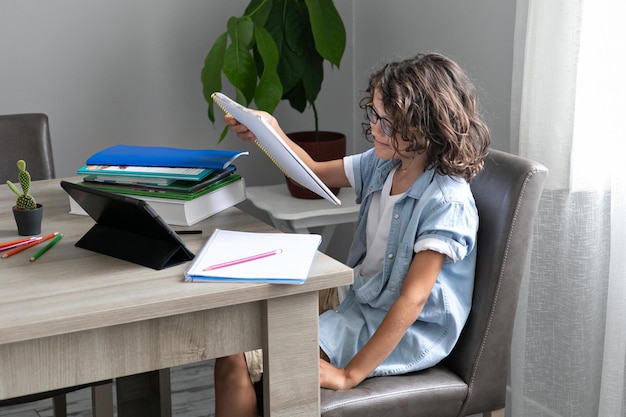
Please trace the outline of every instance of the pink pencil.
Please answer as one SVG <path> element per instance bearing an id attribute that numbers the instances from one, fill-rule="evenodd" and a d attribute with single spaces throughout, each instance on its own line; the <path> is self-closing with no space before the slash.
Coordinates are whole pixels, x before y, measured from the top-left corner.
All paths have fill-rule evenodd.
<path id="1" fill-rule="evenodd" d="M 13 248 L 17 247 L 30 242 L 38 238 L 36 237 L 30 237 L 26 238 L 23 238 L 11 241 L 0 243 L 0 251 L 4 251 Z"/>
<path id="2" fill-rule="evenodd" d="M 206 271 L 213 270 L 226 267 L 237 265 L 243 263 L 260 259 L 282 253 L 282 249 L 279 249 L 267 252 L 246 257 L 214 265 L 207 267 L 202 270 Z"/>
<path id="3" fill-rule="evenodd" d="M 33 237 L 26 239 L 21 239 L 12 243 L 8 243 L 8 242 L 2 246 L 0 246 L 0 252 L 4 252 L 6 250 L 18 248 L 25 245 L 41 240 L 41 236 L 35 236 L 37 237 Z"/>

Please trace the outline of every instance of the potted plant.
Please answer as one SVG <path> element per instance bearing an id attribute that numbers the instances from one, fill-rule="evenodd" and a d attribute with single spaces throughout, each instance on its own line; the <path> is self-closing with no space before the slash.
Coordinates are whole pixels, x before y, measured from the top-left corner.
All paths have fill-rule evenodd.
<path id="1" fill-rule="evenodd" d="M 323 63 L 325 59 L 333 66 L 339 67 L 346 45 L 345 26 L 332 0 L 251 0 L 241 17 L 230 17 L 227 23 L 227 31 L 217 38 L 207 55 L 201 75 L 204 96 L 208 103 L 208 118 L 215 123 L 214 105 L 211 94 L 222 89 L 222 73 L 235 90 L 235 100 L 246 107 L 254 101 L 256 108 L 273 113 L 280 100 L 288 100 L 291 107 L 302 113 L 309 104 L 313 112 L 314 130 L 310 132 L 299 132 L 288 135 L 309 152 L 313 158 L 319 160 L 339 158 L 345 155 L 346 145 L 345 135 L 333 132 L 320 131 L 318 115 L 315 102 L 320 91 L 324 75 Z M 327 139 L 337 143 L 338 151 L 326 151 Z M 305 193 L 296 196 L 306 198 L 319 198 L 304 188 Z M 219 138 L 220 143 L 228 132 L 226 127 Z M 294 194 L 293 184 L 288 180 L 290 191 Z"/>
<path id="2" fill-rule="evenodd" d="M 26 169 L 26 161 L 20 160 L 16 162 L 19 170 L 18 179 L 23 192 L 20 192 L 14 184 L 9 180 L 7 180 L 7 185 L 17 196 L 16 204 L 13 208 L 13 213 L 17 226 L 19 235 L 29 236 L 41 233 L 41 225 L 43 213 L 43 208 L 41 204 L 36 203 L 34 197 L 30 194 L 31 178 L 30 174 Z"/>

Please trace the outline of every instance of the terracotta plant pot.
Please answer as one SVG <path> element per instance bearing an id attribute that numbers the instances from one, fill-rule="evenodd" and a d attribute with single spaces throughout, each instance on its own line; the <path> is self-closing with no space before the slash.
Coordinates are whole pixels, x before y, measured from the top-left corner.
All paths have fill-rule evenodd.
<path id="1" fill-rule="evenodd" d="M 346 153 L 346 136 L 338 132 L 322 131 L 318 132 L 320 138 L 316 139 L 315 131 L 304 131 L 302 132 L 296 132 L 288 134 L 288 137 L 301 146 L 315 161 L 325 161 L 343 158 Z M 292 196 L 296 198 L 307 199 L 321 199 L 322 197 L 304 187 L 301 186 L 290 178 L 286 178 L 288 188 Z M 340 188 L 329 188 L 335 195 L 339 192 Z"/>
<path id="2" fill-rule="evenodd" d="M 16 206 L 13 206 L 13 213 L 17 226 L 18 234 L 22 236 L 33 236 L 41 233 L 41 227 L 43 215 L 43 208 L 41 204 L 37 204 L 37 208 L 26 210 L 18 210 Z"/>

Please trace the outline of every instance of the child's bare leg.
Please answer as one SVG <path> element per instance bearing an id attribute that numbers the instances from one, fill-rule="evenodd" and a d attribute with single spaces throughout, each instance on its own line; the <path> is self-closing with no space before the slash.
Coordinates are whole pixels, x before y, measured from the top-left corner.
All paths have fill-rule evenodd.
<path id="1" fill-rule="evenodd" d="M 215 364 L 214 376 L 215 382 L 215 417 L 257 417 L 257 407 L 255 390 L 251 381 L 244 354 L 242 353 L 226 357 L 216 359 Z"/>

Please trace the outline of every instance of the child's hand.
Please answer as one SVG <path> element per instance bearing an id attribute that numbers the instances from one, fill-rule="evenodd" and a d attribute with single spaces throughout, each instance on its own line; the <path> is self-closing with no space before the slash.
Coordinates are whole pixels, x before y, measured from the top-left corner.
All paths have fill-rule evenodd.
<path id="1" fill-rule="evenodd" d="M 236 133 L 238 137 L 245 141 L 252 142 L 256 140 L 254 133 L 250 131 L 247 127 L 231 116 L 231 115 L 227 114 L 224 118 L 225 123 L 229 126 L 229 128 L 232 132 Z"/>
<path id="2" fill-rule="evenodd" d="M 230 115 L 226 114 L 224 118 L 225 123 L 227 124 L 232 132 L 236 133 L 238 137 L 245 141 L 252 142 L 256 140 L 256 136 L 248 128 L 248 127 L 241 123 Z M 256 114 L 264 119 L 271 125 L 276 129 L 278 126 L 276 119 L 268 113 L 263 111 L 253 110 Z"/>
<path id="3" fill-rule="evenodd" d="M 343 368 L 337 368 L 326 361 L 320 358 L 320 386 L 323 388 L 334 389 L 332 390 L 348 389 L 352 388 L 359 384 L 362 381 L 351 381 L 348 376 L 347 371 Z"/>

